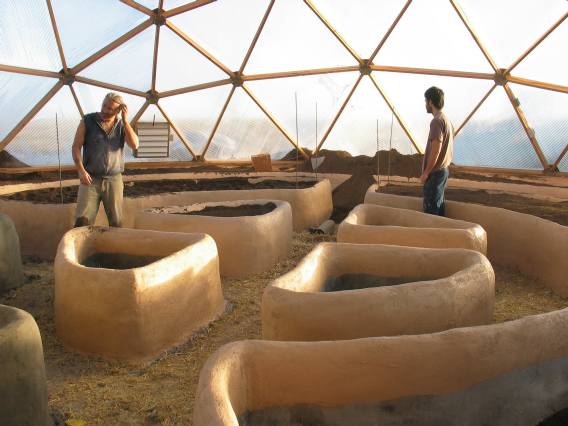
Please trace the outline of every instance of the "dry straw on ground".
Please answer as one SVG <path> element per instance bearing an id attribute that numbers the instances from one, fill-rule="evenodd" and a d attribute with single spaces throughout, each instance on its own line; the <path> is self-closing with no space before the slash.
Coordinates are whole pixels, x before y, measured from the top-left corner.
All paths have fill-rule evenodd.
<path id="1" fill-rule="evenodd" d="M 320 241 L 333 241 L 333 237 L 295 233 L 293 240 L 293 247 L 289 259 L 265 273 L 243 279 L 223 279 L 223 290 L 230 305 L 227 312 L 218 320 L 194 336 L 190 342 L 165 354 L 145 367 L 134 367 L 77 354 L 61 346 L 54 333 L 53 308 L 53 269 L 51 263 L 26 260 L 24 267 L 27 284 L 0 297 L 0 303 L 19 307 L 31 313 L 39 325 L 43 339 L 49 391 L 49 404 L 55 418 L 62 423 L 70 419 L 81 419 L 89 425 L 132 424 L 161 424 L 168 425 L 191 424 L 192 409 L 200 371 L 207 358 L 222 345 L 236 340 L 260 338 L 260 304 L 262 291 L 269 282 L 292 268 Z M 547 289 L 514 271 L 497 267 L 495 322 L 500 322 L 567 307 L 568 301 L 560 298 Z"/>

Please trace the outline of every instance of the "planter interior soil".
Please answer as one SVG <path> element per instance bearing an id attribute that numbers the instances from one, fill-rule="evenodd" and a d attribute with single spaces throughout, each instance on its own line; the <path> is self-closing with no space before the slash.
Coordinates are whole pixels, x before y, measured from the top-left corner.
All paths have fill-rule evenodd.
<path id="1" fill-rule="evenodd" d="M 273 203 L 267 203 L 265 204 L 247 204 L 235 206 L 214 206 L 206 207 L 201 210 L 185 212 L 176 212 L 173 214 L 192 215 L 204 216 L 227 217 L 256 216 L 267 214 L 274 210 L 277 206 Z"/>
<path id="2" fill-rule="evenodd" d="M 330 277 L 323 283 L 323 291 L 328 292 L 332 292 L 350 290 L 356 290 L 360 289 L 393 286 L 407 283 L 430 280 L 433 278 L 415 277 L 384 277 L 367 274 L 344 274 L 336 277 Z"/>
<path id="3" fill-rule="evenodd" d="M 161 259 L 163 257 L 149 256 L 139 256 L 122 253 L 111 253 L 100 252 L 90 255 L 80 263 L 84 266 L 92 268 L 97 268 L 116 269 L 120 270 L 144 267 Z"/>

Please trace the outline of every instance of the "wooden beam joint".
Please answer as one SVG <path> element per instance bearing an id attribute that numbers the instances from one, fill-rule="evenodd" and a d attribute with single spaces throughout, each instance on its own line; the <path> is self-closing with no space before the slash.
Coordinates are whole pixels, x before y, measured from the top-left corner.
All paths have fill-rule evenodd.
<path id="1" fill-rule="evenodd" d="M 242 74 L 235 72 L 230 78 L 231 81 L 234 87 L 242 87 L 242 86 L 244 82 Z"/>
<path id="2" fill-rule="evenodd" d="M 164 16 L 164 10 L 162 9 L 157 8 L 153 10 L 153 24 L 157 26 L 162 26 L 166 24 L 166 16 Z"/>
<path id="3" fill-rule="evenodd" d="M 502 86 L 503 86 L 508 82 L 509 76 L 508 70 L 503 68 L 500 68 L 495 74 L 494 81 L 497 85 Z"/>
<path id="4" fill-rule="evenodd" d="M 146 99 L 149 104 L 157 104 L 160 97 L 158 92 L 151 90 L 150 90 L 146 92 Z"/>
<path id="5" fill-rule="evenodd" d="M 360 70 L 361 75 L 370 75 L 372 71 L 371 65 L 372 65 L 371 61 L 369 60 L 362 60 L 359 67 L 359 72 Z"/>
<path id="6" fill-rule="evenodd" d="M 61 82 L 65 85 L 71 86 L 75 81 L 76 80 L 75 76 L 76 75 L 69 70 L 71 69 L 66 68 L 61 70 L 60 69 L 59 75 L 60 73 L 60 78 Z"/>

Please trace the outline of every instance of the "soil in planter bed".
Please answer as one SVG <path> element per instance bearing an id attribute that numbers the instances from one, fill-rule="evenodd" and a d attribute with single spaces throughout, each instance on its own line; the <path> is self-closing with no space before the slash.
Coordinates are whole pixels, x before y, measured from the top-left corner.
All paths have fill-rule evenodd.
<path id="1" fill-rule="evenodd" d="M 134 198 L 164 193 L 188 191 L 240 190 L 267 189 L 300 189 L 312 187 L 318 182 L 314 181 L 295 181 L 272 180 L 265 180 L 254 183 L 249 182 L 248 178 L 230 177 L 231 178 L 209 179 L 198 180 L 190 179 L 145 181 L 126 182 L 124 188 L 124 196 Z M 22 192 L 2 197 L 4 199 L 26 201 L 43 204 L 61 203 L 60 191 L 59 187 L 39 190 Z M 63 192 L 63 203 L 76 203 L 78 187 L 64 187 Z"/>
<path id="2" fill-rule="evenodd" d="M 139 256 L 122 253 L 109 253 L 99 252 L 93 254 L 82 261 L 81 264 L 87 267 L 96 268 L 118 269 L 120 270 L 143 267 L 148 265 L 161 259 L 163 257 L 149 256 Z"/>
<path id="3" fill-rule="evenodd" d="M 323 291 L 328 292 L 351 290 L 389 286 L 393 286 L 413 282 L 429 280 L 433 278 L 415 277 L 384 277 L 367 274 L 351 274 L 345 274 L 335 277 L 330 277 L 324 282 Z"/>
<path id="4" fill-rule="evenodd" d="M 267 203 L 265 204 L 247 204 L 235 206 L 214 206 L 206 207 L 201 210 L 185 212 L 176 212 L 173 214 L 194 215 L 206 216 L 225 217 L 257 216 L 269 213 L 275 209 L 276 205 L 273 203 Z"/>

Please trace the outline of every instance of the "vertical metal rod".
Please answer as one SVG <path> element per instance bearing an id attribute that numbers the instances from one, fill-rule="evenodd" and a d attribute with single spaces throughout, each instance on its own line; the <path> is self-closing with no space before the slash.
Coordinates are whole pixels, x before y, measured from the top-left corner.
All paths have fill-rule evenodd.
<path id="1" fill-rule="evenodd" d="M 61 204 L 63 204 L 62 180 L 62 172 L 61 168 L 60 151 L 59 135 L 58 126 L 58 115 L 56 112 L 56 132 L 57 150 L 58 158 L 59 176 L 60 192 L 60 196 Z"/>
<path id="2" fill-rule="evenodd" d="M 314 147 L 315 147 L 313 152 L 312 157 L 315 161 L 315 172 L 316 182 L 318 179 L 318 171 L 317 173 L 318 165 L 318 159 L 316 156 L 314 159 L 313 155 L 315 155 L 317 150 L 318 136 L 318 113 L 317 102 L 316 100 L 315 107 L 315 143 Z"/>
<path id="3" fill-rule="evenodd" d="M 376 131 L 377 161 L 377 188 L 376 192 L 380 192 L 380 153 L 379 132 L 379 120 L 377 117 L 376 124 Z"/>
<path id="4" fill-rule="evenodd" d="M 391 113 L 391 117 L 390 136 L 389 144 L 388 161 L 388 185 L 390 185 L 391 165 L 391 157 L 392 145 L 392 141 L 393 123 L 394 113 Z"/>
<path id="5" fill-rule="evenodd" d="M 296 189 L 298 189 L 298 171 L 299 151 L 299 143 L 298 122 L 298 109 L 297 96 L 297 92 L 295 92 L 295 113 L 296 133 L 296 140 L 297 144 L 296 151 L 296 165 L 295 169 L 296 175 Z"/>

